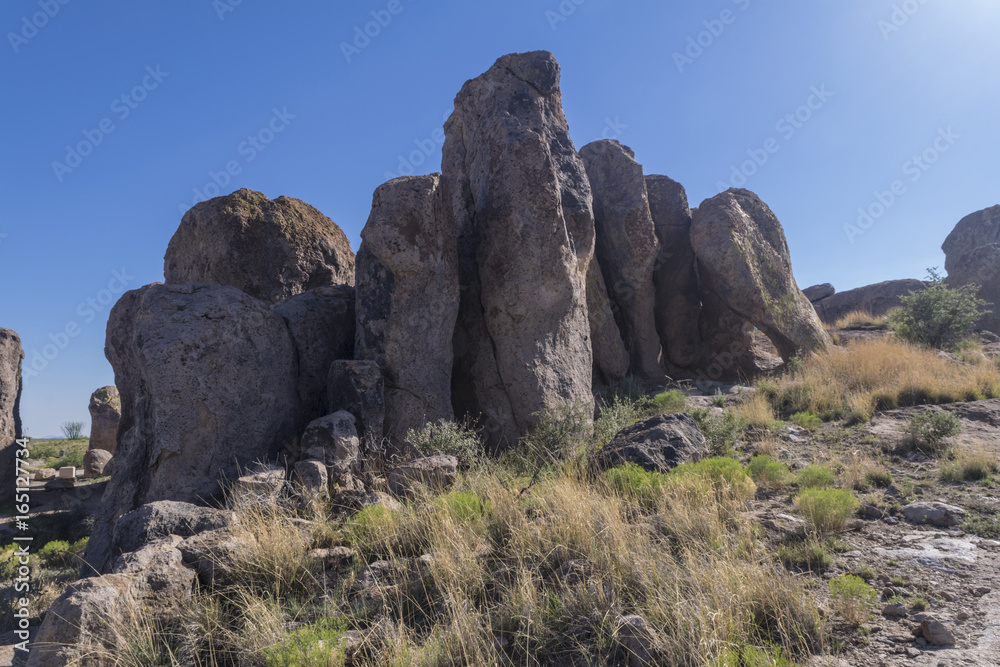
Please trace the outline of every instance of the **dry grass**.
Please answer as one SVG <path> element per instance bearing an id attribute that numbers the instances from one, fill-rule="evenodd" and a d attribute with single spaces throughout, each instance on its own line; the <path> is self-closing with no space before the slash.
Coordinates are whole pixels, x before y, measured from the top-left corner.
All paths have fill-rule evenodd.
<path id="1" fill-rule="evenodd" d="M 1000 463 L 996 454 L 981 443 L 975 443 L 970 446 L 961 448 L 954 451 L 950 460 L 942 464 L 939 474 L 942 481 L 950 483 L 957 483 L 982 481 L 1000 472 Z"/>
<path id="2" fill-rule="evenodd" d="M 862 451 L 855 451 L 850 454 L 849 458 L 836 467 L 841 482 L 844 487 L 853 489 L 860 492 L 866 491 L 874 487 L 888 486 L 883 481 L 888 480 L 891 485 L 891 476 L 887 467 L 883 462 Z"/>
<path id="3" fill-rule="evenodd" d="M 888 319 L 887 315 L 875 316 L 868 311 L 858 310 L 849 313 L 835 322 L 834 328 L 848 330 L 864 328 L 869 328 L 888 329 Z"/>
<path id="4" fill-rule="evenodd" d="M 845 347 L 833 348 L 806 360 L 795 374 L 759 383 L 759 387 L 780 415 L 809 411 L 826 420 L 845 419 L 852 422 L 867 421 L 876 411 L 921 404 L 937 404 L 997 397 L 1000 393 L 1000 369 L 993 363 L 971 365 L 954 361 L 931 350 L 892 339 L 857 341 Z"/>

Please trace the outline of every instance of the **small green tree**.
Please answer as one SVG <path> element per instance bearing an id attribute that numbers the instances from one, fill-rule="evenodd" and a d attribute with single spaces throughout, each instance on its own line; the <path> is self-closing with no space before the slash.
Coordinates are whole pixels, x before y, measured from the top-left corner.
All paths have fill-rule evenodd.
<path id="1" fill-rule="evenodd" d="M 82 436 L 84 426 L 84 422 L 66 422 L 60 427 L 65 437 L 70 440 L 80 439 Z"/>
<path id="2" fill-rule="evenodd" d="M 902 306 L 890 313 L 890 320 L 896 330 L 897 335 L 906 340 L 939 348 L 951 347 L 972 335 L 974 326 L 982 316 L 991 312 L 984 309 L 988 302 L 978 298 L 979 285 L 971 284 L 958 288 L 949 288 L 935 268 L 929 268 L 928 280 L 931 284 L 925 289 L 901 298 Z"/>

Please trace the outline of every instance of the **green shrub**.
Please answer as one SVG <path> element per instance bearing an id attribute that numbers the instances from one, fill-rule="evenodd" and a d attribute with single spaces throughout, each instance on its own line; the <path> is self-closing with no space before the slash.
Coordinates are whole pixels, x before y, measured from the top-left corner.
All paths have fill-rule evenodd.
<path id="1" fill-rule="evenodd" d="M 533 430 L 521 440 L 525 447 L 535 461 L 564 461 L 578 458 L 584 455 L 593 433 L 593 421 L 591 409 L 580 405 L 563 405 L 546 412 L 536 414 L 537 424 Z"/>
<path id="2" fill-rule="evenodd" d="M 872 605 L 878 600 L 878 593 L 861 578 L 850 574 L 845 574 L 832 579 L 829 583 L 830 595 L 836 609 L 847 622 L 855 627 L 859 626 L 868 618 Z"/>
<path id="3" fill-rule="evenodd" d="M 699 408 L 690 412 L 708 442 L 711 454 L 719 457 L 727 455 L 738 439 L 742 437 L 745 425 L 730 412 L 726 412 L 720 417 L 711 416 L 709 408 Z"/>
<path id="4" fill-rule="evenodd" d="M 778 558 L 786 567 L 804 570 L 824 570 L 832 565 L 833 559 L 822 544 L 814 540 L 809 540 L 782 545 L 778 548 Z"/>
<path id="5" fill-rule="evenodd" d="M 908 429 L 913 445 L 918 448 L 928 453 L 939 453 L 948 448 L 944 446 L 944 439 L 960 434 L 962 430 L 961 418 L 950 412 L 927 411 L 916 415 L 909 420 Z"/>
<path id="6" fill-rule="evenodd" d="M 459 423 L 443 420 L 433 423 L 428 423 L 418 431 L 412 429 L 407 432 L 406 439 L 419 456 L 428 456 L 436 454 L 454 455 L 465 470 L 474 467 L 481 461 L 483 454 L 482 441 L 473 427 L 467 423 Z"/>
<path id="7" fill-rule="evenodd" d="M 971 336 L 978 321 L 991 311 L 983 309 L 988 303 L 978 298 L 979 286 L 972 284 L 957 288 L 952 288 L 944 284 L 943 278 L 933 268 L 928 270 L 928 279 L 932 284 L 925 289 L 901 298 L 901 307 L 891 312 L 890 321 L 895 327 L 897 335 L 905 340 L 941 349 L 952 347 Z"/>
<path id="8" fill-rule="evenodd" d="M 685 409 L 687 402 L 687 397 L 680 391 L 675 389 L 658 394 L 652 400 L 652 404 L 656 411 L 665 414 L 671 414 L 681 412 Z"/>
<path id="9" fill-rule="evenodd" d="M 1000 540 L 1000 521 L 994 518 L 982 517 L 970 517 L 963 523 L 963 530 L 968 533 L 987 539 Z"/>
<path id="10" fill-rule="evenodd" d="M 61 425 L 60 428 L 67 440 L 74 440 L 82 438 L 83 429 L 85 425 L 84 422 L 76 421 L 71 422 L 66 422 Z"/>
<path id="11" fill-rule="evenodd" d="M 795 498 L 794 503 L 795 509 L 809 521 L 817 533 L 827 533 L 843 530 L 848 520 L 857 511 L 859 504 L 853 493 L 849 490 L 826 488 L 806 488 Z"/>
<path id="12" fill-rule="evenodd" d="M 648 507 L 652 505 L 655 498 L 667 484 L 668 475 L 647 471 L 635 463 L 628 464 L 607 470 L 604 474 L 605 480 L 614 491 L 631 500 Z"/>
<path id="13" fill-rule="evenodd" d="M 918 613 L 926 611 L 930 608 L 930 604 L 926 599 L 921 596 L 913 599 L 910 604 L 910 609 L 914 612 Z"/>
<path id="14" fill-rule="evenodd" d="M 267 667 L 329 667 L 333 665 L 343 665 L 345 656 L 342 644 L 348 626 L 344 619 L 323 619 L 313 624 L 297 628 L 288 633 L 283 641 L 266 649 L 264 655 Z"/>
<path id="15" fill-rule="evenodd" d="M 630 398 L 624 395 L 615 395 L 603 402 L 600 406 L 598 417 L 594 424 L 594 443 L 597 448 L 604 446 L 612 440 L 618 432 L 650 416 L 658 410 L 653 407 L 653 402 L 643 396 L 636 398 Z"/>
<path id="16" fill-rule="evenodd" d="M 821 488 L 833 486 L 836 481 L 836 477 L 829 467 L 817 464 L 810 464 L 800 471 L 795 479 L 801 488 Z"/>
<path id="17" fill-rule="evenodd" d="M 794 667 L 795 663 L 790 660 L 785 656 L 784 651 L 780 646 L 757 647 L 753 646 L 742 646 L 738 648 L 728 649 L 713 663 L 713 667 Z"/>
<path id="18" fill-rule="evenodd" d="M 756 487 L 753 480 L 749 478 L 741 465 L 733 459 L 726 457 L 714 457 L 694 463 L 683 464 L 670 471 L 669 475 L 678 478 L 686 476 L 698 476 L 712 483 L 716 490 L 729 489 L 737 495 L 745 497 L 755 493 Z"/>
<path id="19" fill-rule="evenodd" d="M 815 430 L 821 427 L 823 423 L 822 419 L 813 413 L 806 411 L 804 412 L 798 412 L 790 416 L 789 420 L 795 424 L 805 429 L 811 430 Z"/>
<path id="20" fill-rule="evenodd" d="M 490 503 L 471 493 L 452 491 L 434 500 L 436 507 L 445 511 L 454 519 L 459 522 L 470 523 L 479 521 L 488 515 L 490 508 Z"/>
<path id="21" fill-rule="evenodd" d="M 767 455 L 759 455 L 753 457 L 747 466 L 746 471 L 759 487 L 766 490 L 778 490 L 784 487 L 790 475 L 788 467 Z"/>
<path id="22" fill-rule="evenodd" d="M 866 484 L 871 487 L 885 489 L 893 485 L 893 479 L 891 473 L 885 470 L 874 470 L 866 472 L 865 477 Z"/>

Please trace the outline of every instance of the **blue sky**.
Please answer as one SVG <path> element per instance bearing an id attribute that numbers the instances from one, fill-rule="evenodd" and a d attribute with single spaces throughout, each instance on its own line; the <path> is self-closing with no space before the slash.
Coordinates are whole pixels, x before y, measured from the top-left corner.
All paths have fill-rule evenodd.
<path id="1" fill-rule="evenodd" d="M 375 187 L 402 170 L 425 174 L 440 169 L 440 128 L 463 82 L 480 74 L 504 53 L 542 49 L 554 52 L 563 67 L 564 104 L 576 145 L 611 136 L 631 146 L 648 173 L 666 174 L 685 184 L 693 206 L 740 179 L 770 204 L 785 226 L 800 287 L 831 281 L 841 290 L 887 279 L 923 276 L 926 266 L 944 266 L 940 243 L 962 216 L 1000 202 L 997 184 L 1000 4 L 993 0 L 809 0 L 717 0 L 697 3 L 595 0 L 440 2 L 409 0 L 267 3 L 260 0 L 191 0 L 155 1 L 7 0 L 0 10 L 0 83 L 5 94 L 0 190 L 0 325 L 20 332 L 28 355 L 22 414 L 30 436 L 51 436 L 65 420 L 86 421 L 90 391 L 114 381 L 103 351 L 106 315 L 122 290 L 162 280 L 162 256 L 184 210 L 203 196 L 244 187 L 306 200 L 340 224 L 356 250 Z"/>

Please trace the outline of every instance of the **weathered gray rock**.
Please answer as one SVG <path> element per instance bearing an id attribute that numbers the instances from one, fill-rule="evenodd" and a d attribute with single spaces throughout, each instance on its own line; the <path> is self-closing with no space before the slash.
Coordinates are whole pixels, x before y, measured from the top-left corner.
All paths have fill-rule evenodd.
<path id="1" fill-rule="evenodd" d="M 22 437 L 19 407 L 22 388 L 22 362 L 24 355 L 19 337 L 13 330 L 0 328 L 0 491 L 4 498 L 12 498 L 15 488 L 17 439 Z"/>
<path id="2" fill-rule="evenodd" d="M 459 272 L 463 290 L 456 339 L 456 363 L 453 399 L 457 413 L 480 418 L 490 445 L 510 444 L 536 424 L 537 413 L 569 403 L 592 407 L 592 355 L 585 280 L 593 254 L 594 226 L 590 189 L 584 168 L 570 137 L 561 102 L 559 67 L 551 53 L 537 52 L 504 56 L 485 74 L 465 84 L 455 101 L 455 111 L 445 126 L 446 141 L 443 152 L 443 177 L 450 192 L 459 240 Z"/>
<path id="3" fill-rule="evenodd" d="M 344 411 L 348 412 L 356 418 L 356 426 L 359 437 L 365 442 L 380 443 L 383 437 L 385 408 L 383 375 L 376 362 L 337 360 L 331 366 L 328 378 L 328 414 Z"/>
<path id="4" fill-rule="evenodd" d="M 350 413 L 342 411 L 313 421 L 306 429 L 302 437 L 301 449 L 307 457 L 321 460 L 326 466 L 330 485 L 353 486 L 353 475 L 358 472 L 360 461 L 360 444 L 355 425 L 355 419 Z"/>
<path id="5" fill-rule="evenodd" d="M 1000 204 L 977 212 L 963 218 L 945 240 L 942 248 L 946 255 L 945 267 L 948 274 L 947 283 L 954 288 L 974 283 L 980 287 L 979 297 L 990 303 L 988 307 L 992 312 L 983 317 L 979 324 L 979 328 L 1000 334 Z"/>
<path id="6" fill-rule="evenodd" d="M 629 615 L 619 619 L 618 637 L 619 641 L 629 655 L 629 667 L 648 667 L 652 665 L 661 664 L 664 656 L 660 648 L 655 629 L 645 618 L 637 615 Z"/>
<path id="7" fill-rule="evenodd" d="M 126 293 L 112 311 L 108 325 L 106 353 L 116 373 L 116 385 L 121 392 L 123 409 L 115 471 L 105 492 L 88 549 L 88 561 L 100 570 L 109 558 L 111 530 L 116 518 L 149 502 L 164 500 L 191 502 L 214 497 L 224 479 L 233 479 L 257 461 L 273 460 L 277 453 L 294 442 L 294 424 L 297 408 L 295 357 L 292 341 L 283 321 L 262 303 L 231 287 L 200 285 L 153 285 Z"/>
<path id="8" fill-rule="evenodd" d="M 589 266 L 587 276 L 587 302 L 594 361 L 594 378 L 596 383 L 609 386 L 619 383 L 627 377 L 630 363 L 630 355 L 621 336 L 614 314 L 603 276 L 595 255 Z"/>
<path id="9" fill-rule="evenodd" d="M 696 270 L 696 261 L 690 238 L 692 215 L 685 190 L 680 184 L 665 176 L 652 175 L 645 178 L 650 210 L 660 247 L 654 278 L 656 293 L 656 326 L 659 333 L 664 358 L 678 367 L 689 368 L 696 365 L 702 354 L 703 346 L 699 328 L 702 307 Z"/>
<path id="10" fill-rule="evenodd" d="M 239 532 L 227 527 L 199 533 L 180 542 L 176 547 L 181 553 L 184 564 L 196 571 L 199 582 L 209 589 L 226 587 L 236 582 L 240 554 L 246 554 L 253 545 L 252 539 L 244 532 Z"/>
<path id="11" fill-rule="evenodd" d="M 267 504 L 280 497 L 286 488 L 285 472 L 283 468 L 268 466 L 259 466 L 259 468 L 239 477 L 233 486 L 237 502 L 263 503 Z"/>
<path id="12" fill-rule="evenodd" d="M 646 470 L 663 473 L 681 464 L 700 460 L 708 455 L 708 447 L 704 436 L 691 416 L 684 414 L 660 415 L 641 421 L 619 432 L 612 441 L 598 452 L 596 459 L 598 466 L 605 469 L 634 462 Z"/>
<path id="13" fill-rule="evenodd" d="M 168 284 L 202 283 L 231 286 L 269 304 L 277 303 L 299 293 L 321 287 L 354 284 L 354 256 L 346 235 L 333 221 L 305 202 L 287 197 L 270 200 L 262 193 L 242 189 L 227 196 L 215 198 L 198 204 L 185 214 L 167 249 L 164 262 L 164 275 Z"/>
<path id="14" fill-rule="evenodd" d="M 83 460 L 83 478 L 88 479 L 95 478 L 111 474 L 113 469 L 112 458 L 112 454 L 103 449 L 90 449 L 85 454 Z"/>
<path id="15" fill-rule="evenodd" d="M 911 523 L 919 525 L 929 525 L 942 528 L 947 528 L 961 524 L 966 511 L 959 507 L 939 502 L 915 502 L 904 507 L 902 511 L 904 518 Z"/>
<path id="16" fill-rule="evenodd" d="M 361 234 L 362 241 L 357 260 L 357 358 L 376 361 L 384 376 L 385 404 L 384 434 L 399 447 L 410 429 L 419 429 L 429 421 L 454 420 L 451 398 L 454 332 L 459 306 L 457 239 L 450 200 L 439 175 L 397 178 L 379 187 L 374 194 L 371 214 Z"/>
<path id="17" fill-rule="evenodd" d="M 190 602 L 195 585 L 196 573 L 184 565 L 181 551 L 177 547 L 181 540 L 179 536 L 172 536 L 144 546 L 140 550 L 120 555 L 112 569 L 113 574 L 126 575 L 132 578 L 133 590 L 143 601 L 143 611 L 152 622 L 169 621 Z"/>
<path id="18" fill-rule="evenodd" d="M 322 460 L 314 459 L 309 459 L 293 464 L 293 480 L 302 498 L 307 504 L 316 501 L 323 501 L 329 499 L 329 477 L 326 466 Z"/>
<path id="19" fill-rule="evenodd" d="M 702 203 L 692 222 L 691 240 L 698 262 L 702 291 L 712 292 L 734 312 L 764 332 L 785 361 L 802 352 L 825 349 L 831 342 L 810 302 L 797 287 L 792 272 L 789 251 L 781 225 L 774 213 L 754 193 L 744 190 L 732 189 Z"/>
<path id="20" fill-rule="evenodd" d="M 933 618 L 929 617 L 922 620 L 919 626 L 915 627 L 912 633 L 916 636 L 922 637 L 930 644 L 936 646 L 954 646 L 956 643 L 956 637 L 950 628 L 941 622 Z"/>
<path id="21" fill-rule="evenodd" d="M 853 312 L 865 312 L 876 317 L 884 315 L 890 310 L 901 305 L 900 298 L 926 288 L 926 284 L 921 281 L 907 279 L 888 281 L 837 293 L 813 303 L 814 308 L 823 322 L 833 324 L 845 316 Z"/>
<path id="22" fill-rule="evenodd" d="M 89 445 L 89 450 L 104 450 L 113 455 L 117 447 L 117 433 L 121 415 L 121 399 L 117 388 L 113 386 L 107 386 L 97 390 L 92 394 L 89 405 L 89 410 L 91 418 L 91 427 Z"/>
<path id="23" fill-rule="evenodd" d="M 283 319 L 290 333 L 296 352 L 298 375 L 298 395 L 301 407 L 295 430 L 299 431 L 311 421 L 327 413 L 327 384 L 330 366 L 335 360 L 352 358 L 354 354 L 355 326 L 355 290 L 349 286 L 341 286 L 316 288 L 294 296 L 272 307 L 273 311 Z"/>
<path id="24" fill-rule="evenodd" d="M 722 298 L 710 290 L 706 290 L 702 297 L 702 306 L 699 322 L 700 337 L 703 341 L 702 357 L 697 366 L 698 379 L 702 388 L 712 382 L 721 381 L 745 381 L 758 375 L 764 368 L 756 353 L 753 331 L 753 325 L 727 305 Z"/>
<path id="25" fill-rule="evenodd" d="M 836 295 L 836 288 L 831 284 L 827 283 L 825 284 L 815 285 L 802 290 L 804 295 L 813 303 L 830 297 Z"/>
<path id="26" fill-rule="evenodd" d="M 446 490 L 454 484 L 457 478 L 458 462 L 454 456 L 446 455 L 435 455 L 410 460 L 398 466 L 390 472 L 388 480 L 391 492 L 398 496 L 405 496 L 411 493 L 415 486 L 419 485 L 434 491 Z"/>
<path id="27" fill-rule="evenodd" d="M 642 167 L 635 159 L 633 150 L 614 140 L 599 140 L 583 147 L 580 152 L 593 193 L 593 210 L 596 232 L 596 256 L 611 300 L 620 332 L 630 355 L 630 373 L 648 382 L 663 380 L 663 372 L 659 365 L 660 342 L 655 323 L 656 298 L 653 277 L 660 251 L 659 241 L 655 233 Z"/>

